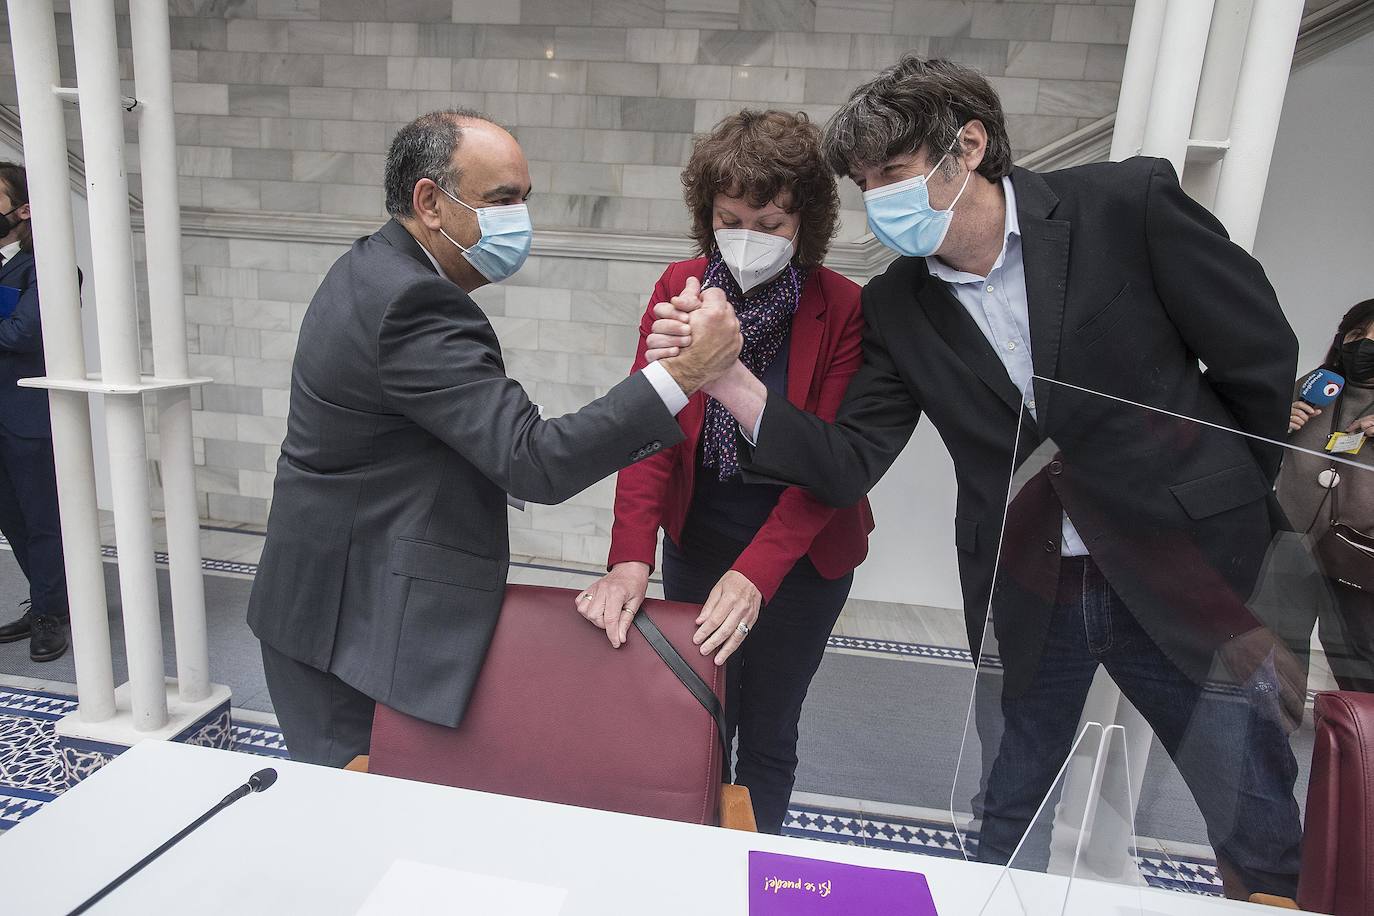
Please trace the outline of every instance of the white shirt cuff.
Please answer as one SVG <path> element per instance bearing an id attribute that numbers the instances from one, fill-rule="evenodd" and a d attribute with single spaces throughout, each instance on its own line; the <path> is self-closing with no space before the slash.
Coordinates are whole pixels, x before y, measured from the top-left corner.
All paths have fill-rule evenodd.
<path id="1" fill-rule="evenodd" d="M 746 430 L 741 426 L 741 433 L 749 444 L 756 447 L 760 433 L 764 410 L 761 410 L 751 432 Z"/>
<path id="2" fill-rule="evenodd" d="M 675 417 L 688 403 L 688 398 L 676 381 L 663 365 L 657 361 L 647 365 L 642 371 L 643 376 L 653 387 L 671 414 Z"/>

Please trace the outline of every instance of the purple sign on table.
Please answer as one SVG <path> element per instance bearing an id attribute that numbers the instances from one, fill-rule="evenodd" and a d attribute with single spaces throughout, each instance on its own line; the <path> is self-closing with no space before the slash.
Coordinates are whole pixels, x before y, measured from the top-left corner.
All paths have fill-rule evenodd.
<path id="1" fill-rule="evenodd" d="M 749 916 L 917 916 L 938 916 L 925 876 L 918 873 L 850 865 L 821 860 L 749 851 Z"/>

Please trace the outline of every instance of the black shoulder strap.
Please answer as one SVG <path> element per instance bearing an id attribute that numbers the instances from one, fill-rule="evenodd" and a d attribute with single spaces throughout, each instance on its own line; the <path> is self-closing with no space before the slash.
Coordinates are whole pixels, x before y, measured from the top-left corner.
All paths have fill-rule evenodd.
<path id="1" fill-rule="evenodd" d="M 642 610 L 634 616 L 634 624 L 651 647 L 715 720 L 723 752 L 728 754 L 729 748 L 722 704 L 708 685 L 685 660 L 646 613 Z"/>
<path id="2" fill-rule="evenodd" d="M 1331 497 L 1331 512 L 1330 523 L 1333 527 L 1338 522 L 1339 508 L 1339 482 L 1338 464 L 1333 460 L 1329 466 L 1332 473 L 1332 486 L 1327 490 Z M 1335 435 L 1338 431 L 1341 412 L 1345 392 L 1344 387 L 1330 407 L 1332 411 L 1331 422 L 1331 435 Z"/>

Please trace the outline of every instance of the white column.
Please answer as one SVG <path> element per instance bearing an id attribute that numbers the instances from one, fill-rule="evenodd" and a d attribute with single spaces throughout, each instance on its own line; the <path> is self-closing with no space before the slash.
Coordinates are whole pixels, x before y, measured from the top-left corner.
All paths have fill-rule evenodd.
<path id="1" fill-rule="evenodd" d="M 1138 154 L 1143 144 L 1146 120 L 1151 99 L 1167 4 L 1167 0 L 1136 0 L 1124 66 L 1121 88 L 1114 125 L 1110 157 L 1112 161 L 1119 161 Z"/>
<path id="2" fill-rule="evenodd" d="M 60 103 L 52 89 L 60 83 L 52 0 L 10 0 L 9 18 L 33 225 L 35 253 L 38 268 L 46 369 L 49 378 L 84 381 L 86 376 L 67 161 L 65 124 Z M 108 721 L 115 713 L 114 683 L 98 519 L 88 395 L 80 392 L 49 390 L 52 431 L 80 718 L 90 722 Z"/>
<path id="3" fill-rule="evenodd" d="M 1214 0 L 1169 0 L 1161 35 L 1160 52 L 1156 63 L 1153 91 L 1146 121 L 1142 146 L 1143 154 L 1168 158 L 1182 176 L 1214 4 Z"/>
<path id="4" fill-rule="evenodd" d="M 103 381 L 110 385 L 139 385 L 140 359 L 127 179 L 124 168 L 124 136 L 113 4 L 106 0 L 73 0 L 72 17 L 92 238 Z M 137 731 L 156 731 L 167 722 L 167 703 L 150 508 L 146 442 L 141 394 L 106 395 L 105 399 L 112 490 L 133 724 Z"/>
<path id="5" fill-rule="evenodd" d="M 1221 161 L 1229 144 L 1229 127 L 1242 57 L 1250 26 L 1253 0 L 1215 0 L 1213 14 L 1189 137 L 1188 167 L 1182 181 L 1183 189 L 1193 199 L 1211 210 Z"/>
<path id="6" fill-rule="evenodd" d="M 144 229 L 155 376 L 179 380 L 188 376 L 180 223 L 168 12 L 165 0 L 132 0 L 130 7 L 133 55 L 139 118 L 139 145 L 143 179 Z M 209 661 L 192 441 L 190 389 L 180 387 L 157 392 L 161 479 L 167 534 L 179 697 L 187 702 L 199 701 L 209 695 Z"/>
<path id="7" fill-rule="evenodd" d="M 1230 129 L 1231 146 L 1221 167 L 1213 211 L 1226 227 L 1234 241 L 1248 251 L 1253 247 L 1303 8 L 1302 0 L 1256 0 L 1240 72 Z"/>

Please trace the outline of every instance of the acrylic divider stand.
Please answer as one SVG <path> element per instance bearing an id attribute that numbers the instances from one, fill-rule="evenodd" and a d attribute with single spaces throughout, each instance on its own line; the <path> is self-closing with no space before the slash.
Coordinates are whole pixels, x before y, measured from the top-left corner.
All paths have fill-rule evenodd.
<path id="1" fill-rule="evenodd" d="M 1015 916 L 1100 916 L 1104 902 L 1094 886 L 1108 883 L 1115 886 L 1111 906 L 1118 915 L 1143 913 L 1138 890 L 1145 885 L 1132 863 L 1125 872 L 1109 875 L 1098 874 L 1093 867 L 1095 861 L 1135 862 L 1134 830 L 1128 831 L 1128 846 L 1119 850 L 1111 848 L 1121 839 L 1120 821 L 1130 823 L 1134 809 L 1125 729 L 1118 725 L 1106 726 L 1092 721 L 1083 728 L 1050 793 L 1044 798 L 1030 825 L 979 911 L 983 914 L 1011 914 Z M 1066 839 L 1073 850 L 1067 858 L 1047 854 L 1050 846 Z M 1063 814 L 1067 809 L 1080 814 L 1067 832 Z M 1136 895 L 1122 895 L 1121 886 L 1136 888 Z"/>

